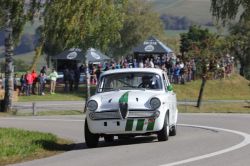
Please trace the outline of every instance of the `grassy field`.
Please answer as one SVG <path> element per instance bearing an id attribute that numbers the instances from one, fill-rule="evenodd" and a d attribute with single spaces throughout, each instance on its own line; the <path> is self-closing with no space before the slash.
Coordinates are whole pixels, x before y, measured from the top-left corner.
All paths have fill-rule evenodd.
<path id="1" fill-rule="evenodd" d="M 27 131 L 18 129 L 10 128 L 0 128 L 0 162 L 0 166 L 31 160 L 51 156 L 56 154 L 59 153 L 73 149 L 73 145 L 72 142 L 67 140 L 61 139 L 52 134 Z"/>
<path id="2" fill-rule="evenodd" d="M 205 103 L 199 108 L 195 106 L 191 105 L 178 105 L 178 108 L 179 112 L 186 113 L 250 113 L 250 103 L 246 102 L 242 103 Z"/>
<path id="3" fill-rule="evenodd" d="M 153 3 L 155 12 L 164 13 L 171 15 L 180 16 L 185 16 L 192 20 L 196 22 L 203 23 L 205 23 L 212 20 L 212 17 L 210 11 L 210 0 L 151 0 Z"/>
<path id="4" fill-rule="evenodd" d="M 250 100 L 250 87 L 249 85 L 250 81 L 249 81 L 242 77 L 238 75 L 233 75 L 232 77 L 220 80 L 208 80 L 205 87 L 203 99 L 206 100 Z M 177 94 L 177 98 L 180 100 L 186 100 L 184 99 L 191 100 L 195 100 L 198 98 L 201 82 L 201 80 L 196 80 L 198 81 L 194 81 L 184 84 L 186 85 L 174 85 L 174 90 Z"/>

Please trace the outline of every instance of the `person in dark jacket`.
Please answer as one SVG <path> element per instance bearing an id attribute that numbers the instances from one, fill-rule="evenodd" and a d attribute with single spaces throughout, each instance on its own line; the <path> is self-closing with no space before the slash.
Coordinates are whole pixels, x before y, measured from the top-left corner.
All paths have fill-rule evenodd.
<path id="1" fill-rule="evenodd" d="M 69 89 L 72 93 L 73 90 L 74 78 L 74 70 L 72 69 L 70 69 L 69 74 Z"/>
<path id="2" fill-rule="evenodd" d="M 64 91 L 66 92 L 69 92 L 69 80 L 70 74 L 68 69 L 66 68 L 63 72 L 64 87 Z"/>
<path id="3" fill-rule="evenodd" d="M 74 71 L 74 88 L 76 92 L 78 89 L 80 78 L 80 70 L 76 67 Z"/>

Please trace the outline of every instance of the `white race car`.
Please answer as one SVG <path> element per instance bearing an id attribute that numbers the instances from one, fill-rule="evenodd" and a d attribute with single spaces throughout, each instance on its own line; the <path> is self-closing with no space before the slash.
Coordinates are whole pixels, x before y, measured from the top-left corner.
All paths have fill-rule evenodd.
<path id="1" fill-rule="evenodd" d="M 178 112 L 177 107 L 176 96 L 165 72 L 159 69 L 149 68 L 130 68 L 128 69 L 119 69 L 107 71 L 100 76 L 100 80 L 97 87 L 96 94 L 91 97 L 90 98 L 87 103 L 87 107 L 85 125 L 85 137 L 86 145 L 91 148 L 93 147 L 97 147 L 98 143 L 100 137 L 104 137 L 105 142 L 110 142 L 114 140 L 114 136 L 118 136 L 119 139 L 125 139 L 136 136 L 141 135 L 157 134 L 158 141 L 164 141 L 168 140 L 169 135 L 172 136 L 176 135 L 176 128 Z"/>

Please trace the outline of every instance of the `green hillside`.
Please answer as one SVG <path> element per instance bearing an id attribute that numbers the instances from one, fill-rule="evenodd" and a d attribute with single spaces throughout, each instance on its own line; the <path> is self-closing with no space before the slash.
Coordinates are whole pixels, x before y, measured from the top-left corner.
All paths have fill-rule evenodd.
<path id="1" fill-rule="evenodd" d="M 236 74 L 232 76 L 232 77 L 220 80 L 208 80 L 204 90 L 204 94 L 203 99 L 206 100 L 250 100 L 250 81 L 246 80 L 246 79 L 239 75 Z M 176 92 L 178 100 L 197 100 L 198 97 L 201 84 L 201 80 L 196 80 L 198 81 L 194 81 L 184 84 L 186 85 L 174 85 L 174 91 Z"/>
<path id="2" fill-rule="evenodd" d="M 156 12 L 163 13 L 176 16 L 185 16 L 192 20 L 196 22 L 202 23 L 206 23 L 212 20 L 212 17 L 210 11 L 210 0 L 151 0 L 152 3 L 153 1 L 154 8 Z"/>

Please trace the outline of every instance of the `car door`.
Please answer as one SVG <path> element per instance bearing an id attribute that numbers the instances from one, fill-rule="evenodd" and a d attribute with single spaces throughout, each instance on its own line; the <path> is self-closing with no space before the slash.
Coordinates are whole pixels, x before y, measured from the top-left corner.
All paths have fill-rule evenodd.
<path id="1" fill-rule="evenodd" d="M 163 79 L 165 83 L 164 82 L 165 86 L 166 92 L 169 96 L 170 102 L 169 100 L 170 104 L 169 106 L 170 110 L 169 115 L 170 124 L 174 124 L 176 122 L 177 116 L 177 111 L 176 113 L 177 108 L 176 95 L 173 90 L 169 90 L 172 88 L 169 88 L 171 85 L 166 74 L 167 73 L 163 73 Z"/>

